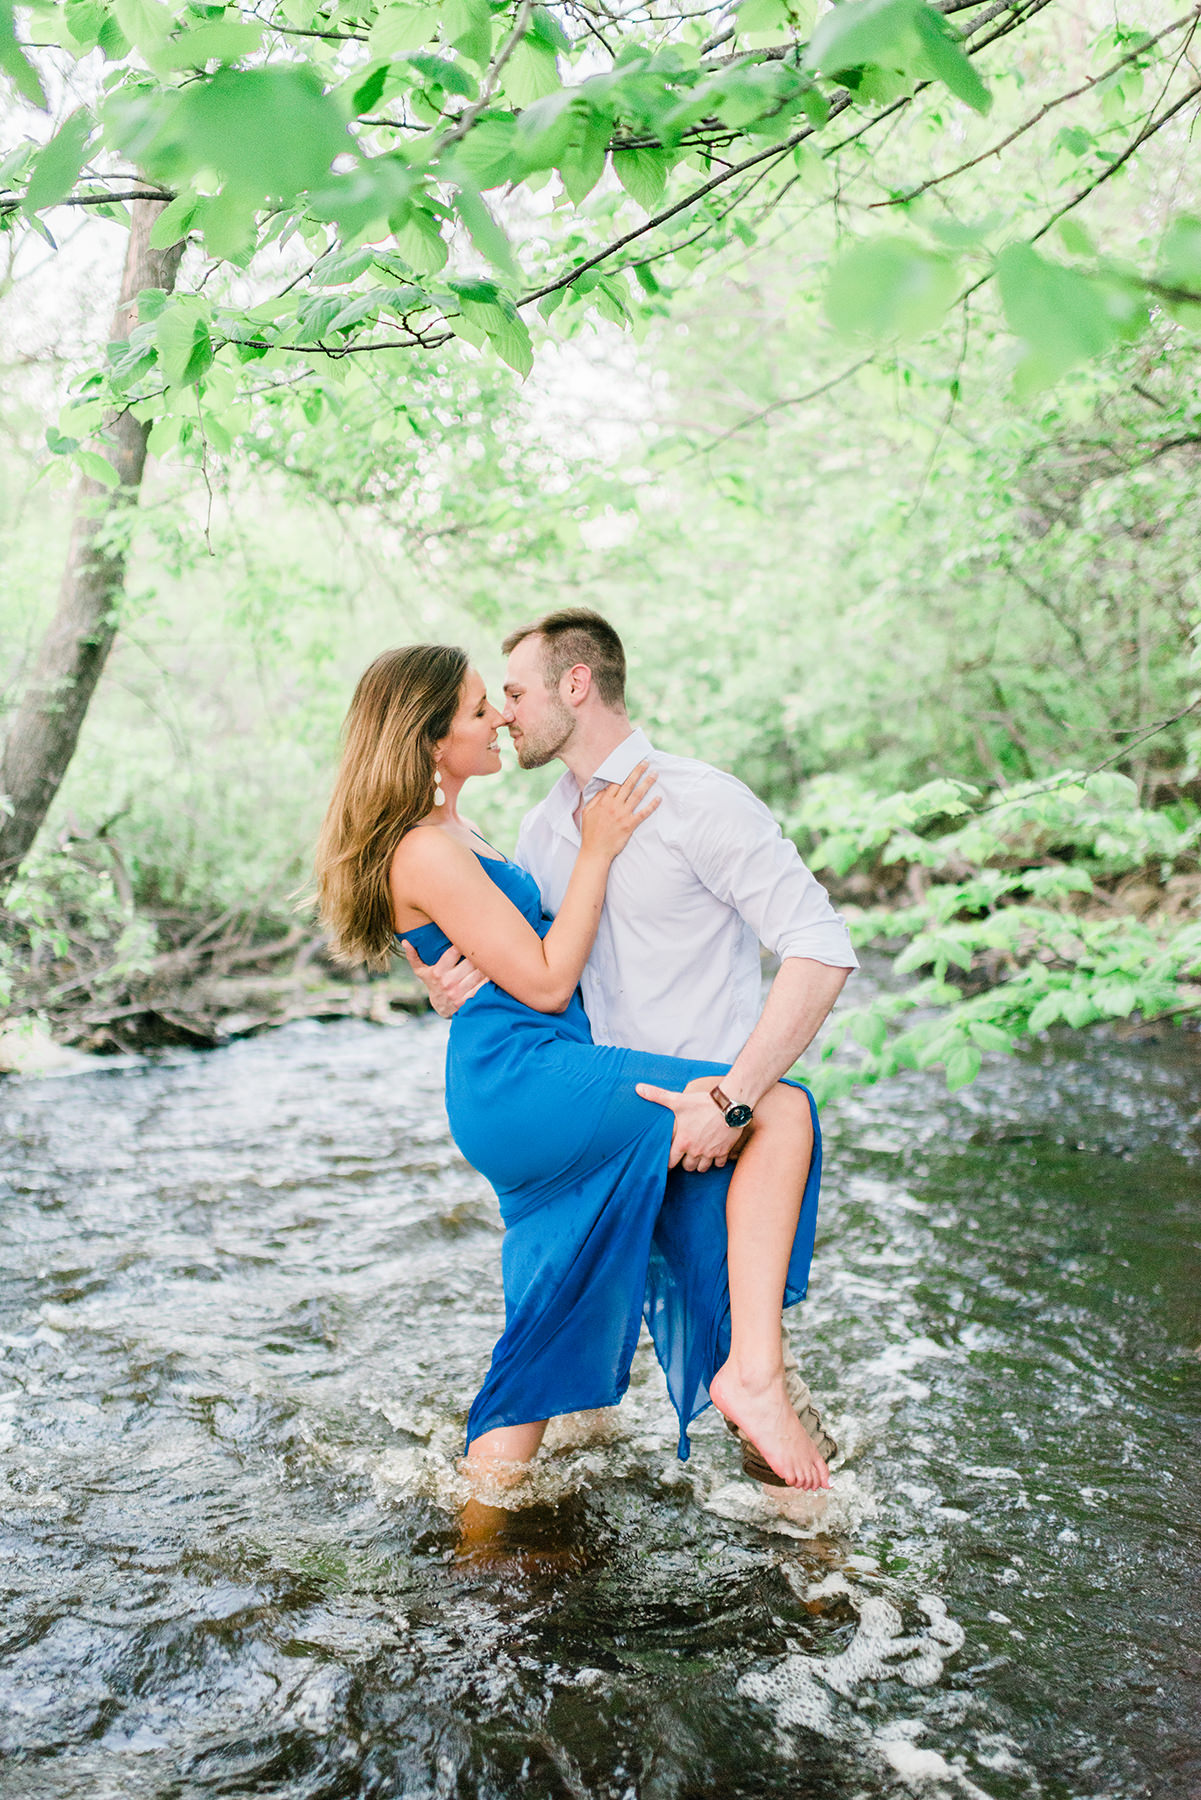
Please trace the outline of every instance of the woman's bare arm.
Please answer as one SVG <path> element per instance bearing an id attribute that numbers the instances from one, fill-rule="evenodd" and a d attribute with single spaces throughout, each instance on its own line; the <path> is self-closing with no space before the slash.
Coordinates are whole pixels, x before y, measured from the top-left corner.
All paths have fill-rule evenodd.
<path id="1" fill-rule="evenodd" d="M 567 1007 L 591 950 L 603 906 L 610 864 L 641 820 L 658 804 L 657 800 L 638 810 L 650 783 L 640 768 L 624 783 L 604 789 L 584 810 L 581 847 L 562 905 L 546 937 L 542 939 L 483 869 L 477 856 L 439 827 L 421 828 L 406 834 L 395 854 L 390 876 L 396 910 L 417 910 L 428 915 L 483 974 L 525 1004 L 543 1012 L 559 1012 Z"/>

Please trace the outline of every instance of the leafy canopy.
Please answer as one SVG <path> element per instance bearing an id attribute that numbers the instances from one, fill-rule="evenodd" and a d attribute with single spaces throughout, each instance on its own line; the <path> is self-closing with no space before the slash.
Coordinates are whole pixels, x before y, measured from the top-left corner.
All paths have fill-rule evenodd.
<path id="1" fill-rule="evenodd" d="M 545 7 L 528 0 L 277 0 L 259 8 L 161 0 L 0 0 L 0 69 L 19 101 L 19 136 L 0 160 L 0 228 L 52 232 L 47 216 L 68 205 L 122 221 L 139 196 L 161 203 L 154 242 L 193 245 L 180 295 L 143 294 L 134 326 L 84 386 L 84 394 L 154 419 L 200 407 L 217 417 L 250 363 L 257 382 L 324 360 L 433 348 L 455 336 L 527 374 L 533 360 L 532 310 L 632 324 L 666 305 L 665 271 L 682 270 L 742 232 L 815 164 L 871 154 L 889 183 L 887 120 L 922 106 L 941 137 L 984 131 L 998 79 L 1050 0 L 1018 0 L 1004 12 L 977 0 L 842 0 L 815 19 L 812 0 L 751 0 L 701 11 L 672 0 L 587 10 L 576 0 Z M 1143 330 L 1153 305 L 1190 327 L 1201 317 L 1201 221 L 1185 213 L 1170 224 L 1154 269 L 1109 264 L 1063 225 L 1070 266 L 1034 247 L 1051 222 L 1029 231 L 1020 209 L 979 227 L 922 211 L 923 192 L 956 177 L 953 167 L 908 190 L 909 166 L 896 169 L 885 223 L 867 211 L 830 271 L 826 311 L 839 334 L 868 345 L 921 338 L 956 301 L 996 275 L 1007 324 L 1019 343 L 1018 392 L 1032 391 Z M 1183 56 L 1197 24 L 1196 10 L 1157 31 L 1110 29 L 1111 67 L 1076 91 L 1120 95 L 1113 126 L 1131 142 L 1113 149 L 1080 126 L 1063 128 L 1086 175 L 1082 198 L 1197 101 Z M 64 55 L 79 65 L 78 94 L 48 140 L 34 122 Z M 67 455 L 90 455 L 74 432 L 59 431 L 52 446 Z"/>

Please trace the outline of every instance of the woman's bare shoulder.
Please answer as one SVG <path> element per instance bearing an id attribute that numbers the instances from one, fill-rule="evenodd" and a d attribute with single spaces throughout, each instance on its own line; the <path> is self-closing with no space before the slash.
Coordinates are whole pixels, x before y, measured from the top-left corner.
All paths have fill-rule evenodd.
<path id="1" fill-rule="evenodd" d="M 418 825 L 406 832 L 397 845 L 393 857 L 393 868 L 405 867 L 435 869 L 462 865 L 471 860 L 469 851 L 444 828 L 434 825 Z"/>

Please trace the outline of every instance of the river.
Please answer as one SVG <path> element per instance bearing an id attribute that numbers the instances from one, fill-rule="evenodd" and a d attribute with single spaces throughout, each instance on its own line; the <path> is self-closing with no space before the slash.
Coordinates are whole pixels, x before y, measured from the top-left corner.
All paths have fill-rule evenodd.
<path id="1" fill-rule="evenodd" d="M 526 1503 L 507 1512 L 487 1554 L 460 1541 L 457 1459 L 466 1410 L 501 1324 L 498 1217 L 490 1192 L 449 1143 L 440 1093 L 445 1026 L 428 1016 L 394 1026 L 307 1022 L 214 1052 L 1 1087 L 0 1492 L 3 1496 L 0 1632 L 0 1793 L 8 1800 L 199 1800 L 200 1796 L 661 1800 L 875 1800 L 876 1796 L 1180 1800 L 1201 1793 L 1201 1215 L 1199 1039 L 1053 1041 L 987 1067 L 975 1087 L 948 1097 L 938 1075 L 912 1075 L 847 1101 L 829 1121 L 827 1170 L 811 1296 L 791 1317 L 803 1365 L 847 1451 L 828 1500 L 768 1496 L 741 1476 L 732 1442 L 711 1413 L 695 1427 L 692 1460 L 676 1462 L 672 1413 L 645 1343 L 623 1408 L 559 1427 Z"/>

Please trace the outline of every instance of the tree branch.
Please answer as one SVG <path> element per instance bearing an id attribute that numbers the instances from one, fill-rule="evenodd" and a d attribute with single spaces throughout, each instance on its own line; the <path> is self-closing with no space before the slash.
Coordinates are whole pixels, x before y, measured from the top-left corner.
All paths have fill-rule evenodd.
<path id="1" fill-rule="evenodd" d="M 1100 74 L 1089 78 L 1079 87 L 1050 101 L 1008 135 L 986 150 L 941 175 L 935 176 L 902 194 L 872 203 L 869 210 L 908 204 L 935 187 L 953 179 L 1001 152 L 1060 106 L 1086 93 L 1141 56 L 1154 44 L 1190 23 L 1195 24 L 1201 12 L 1201 6 L 1197 6 L 1149 41 L 1112 64 Z"/>
<path id="2" fill-rule="evenodd" d="M 100 206 L 138 200 L 153 200 L 168 202 L 175 198 L 174 194 L 166 190 L 144 187 L 125 192 L 90 195 L 68 196 L 56 202 L 55 206 L 72 207 L 83 207 Z M 21 198 L 5 199 L 0 198 L 0 218 L 21 210 Z"/>
<path id="3" fill-rule="evenodd" d="M 528 27 L 533 9 L 533 0 L 522 0 L 514 25 L 490 66 L 483 82 L 477 99 L 467 107 L 437 145 L 431 156 L 431 161 L 441 157 L 445 150 L 465 136 L 482 110 L 487 106 L 497 86 L 501 73 L 522 40 Z"/>

